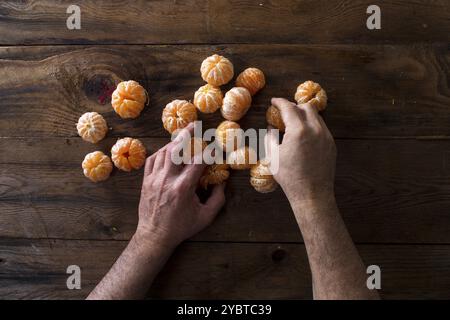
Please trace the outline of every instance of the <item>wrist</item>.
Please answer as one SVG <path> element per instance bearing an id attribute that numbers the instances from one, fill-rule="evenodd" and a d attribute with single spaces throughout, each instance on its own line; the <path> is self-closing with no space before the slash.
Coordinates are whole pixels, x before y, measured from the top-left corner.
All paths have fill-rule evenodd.
<path id="1" fill-rule="evenodd" d="M 307 198 L 301 197 L 292 196 L 288 196 L 289 201 L 296 217 L 297 221 L 299 221 L 310 216 L 317 218 L 318 216 L 328 215 L 332 212 L 337 212 L 337 206 L 335 197 L 334 192 L 324 192 Z"/>
<path id="2" fill-rule="evenodd" d="M 334 199 L 334 183 L 295 183 L 294 186 L 287 185 L 287 186 L 282 185 L 283 190 L 287 197 L 291 205 L 302 205 L 315 202 L 328 201 Z"/>
<path id="3" fill-rule="evenodd" d="M 178 244 L 171 241 L 167 238 L 162 236 L 155 232 L 144 231 L 138 228 L 133 236 L 131 240 L 133 246 L 140 254 L 145 255 L 152 253 L 156 253 L 162 255 L 166 254 L 170 255 L 174 251 Z"/>

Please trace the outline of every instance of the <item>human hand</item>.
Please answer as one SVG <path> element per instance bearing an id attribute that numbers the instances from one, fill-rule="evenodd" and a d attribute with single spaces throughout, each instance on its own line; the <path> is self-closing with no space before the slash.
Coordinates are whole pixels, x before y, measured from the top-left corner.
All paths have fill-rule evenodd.
<path id="1" fill-rule="evenodd" d="M 270 127 L 265 139 L 266 149 L 279 147 L 279 170 L 274 176 L 291 202 L 295 202 L 334 197 L 334 182 L 336 155 L 336 147 L 332 136 L 322 118 L 314 107 L 308 104 L 298 105 L 281 98 L 272 98 L 272 104 L 279 109 L 286 128 L 282 143 L 279 144 L 277 137 Z"/>
<path id="2" fill-rule="evenodd" d="M 155 241 L 171 249 L 176 247 L 181 242 L 191 237 L 209 225 L 225 202 L 224 185 L 216 185 L 206 203 L 202 204 L 195 192 L 200 178 L 205 168 L 205 164 L 197 164 L 175 165 L 171 159 L 171 152 L 186 139 L 190 139 L 193 129 L 192 124 L 180 132 L 176 139 L 149 157 L 146 162 L 139 207 L 139 221 L 136 234 L 140 241 L 153 246 Z"/>

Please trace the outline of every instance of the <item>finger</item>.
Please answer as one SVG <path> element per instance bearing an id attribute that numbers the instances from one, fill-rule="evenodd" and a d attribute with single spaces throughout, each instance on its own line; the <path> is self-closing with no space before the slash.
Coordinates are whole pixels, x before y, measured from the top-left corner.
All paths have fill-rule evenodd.
<path id="1" fill-rule="evenodd" d="M 307 104 L 302 104 L 298 105 L 298 108 L 302 110 L 305 113 L 306 119 L 307 124 L 311 126 L 316 128 L 320 128 L 321 124 L 319 120 L 320 116 L 316 107 L 315 108 L 312 104 L 306 103 Z"/>
<path id="2" fill-rule="evenodd" d="M 225 183 L 221 183 L 223 184 L 215 185 L 210 196 L 206 202 L 203 206 L 201 214 L 205 216 L 204 217 L 209 224 L 213 220 L 219 211 L 225 203 Z"/>
<path id="3" fill-rule="evenodd" d="M 294 103 L 282 98 L 272 98 L 271 100 L 272 104 L 280 110 L 281 115 L 282 119 L 286 126 L 286 132 L 295 128 L 299 128 L 303 126 L 302 121 L 301 113 Z"/>
<path id="4" fill-rule="evenodd" d="M 268 159 L 270 159 L 275 150 L 275 148 L 279 148 L 279 132 L 277 135 L 275 129 L 271 126 L 269 124 L 267 133 L 264 138 L 265 156 Z"/>
<path id="5" fill-rule="evenodd" d="M 326 132 L 327 136 L 332 139 L 334 139 L 324 120 L 321 115 L 318 115 L 318 120 L 321 126 L 322 130 Z"/>
<path id="6" fill-rule="evenodd" d="M 156 153 L 154 153 L 154 154 L 147 158 L 146 161 L 145 165 L 144 176 L 150 175 L 152 173 L 156 156 Z"/>
<path id="7" fill-rule="evenodd" d="M 180 172 L 183 167 L 182 163 L 178 164 L 173 161 L 172 156 L 173 152 L 176 152 L 180 150 L 178 150 L 176 145 L 171 144 L 167 147 L 166 152 L 164 166 L 165 170 L 166 168 L 170 174 L 176 174 Z"/>
<path id="8" fill-rule="evenodd" d="M 163 170 L 165 161 L 166 152 L 166 148 L 163 148 L 157 152 L 156 158 L 154 163 L 153 170 L 156 171 Z"/>
<path id="9" fill-rule="evenodd" d="M 177 133 L 176 137 L 172 142 L 172 144 L 177 144 L 181 142 L 188 141 L 190 141 L 191 138 L 194 134 L 194 123 L 190 122 L 186 127 L 182 129 Z"/>

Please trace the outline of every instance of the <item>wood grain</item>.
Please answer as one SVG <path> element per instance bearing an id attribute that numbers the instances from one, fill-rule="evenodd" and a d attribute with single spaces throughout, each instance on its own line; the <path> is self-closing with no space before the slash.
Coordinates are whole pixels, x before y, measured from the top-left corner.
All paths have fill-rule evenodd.
<path id="1" fill-rule="evenodd" d="M 80 164 L 85 154 L 98 149 L 108 152 L 117 138 L 127 136 L 140 137 L 151 153 L 166 143 L 170 137 L 162 127 L 160 117 L 164 105 L 176 98 L 192 99 L 194 91 L 203 84 L 199 74 L 200 61 L 215 52 L 231 58 L 237 73 L 249 66 L 262 68 L 268 80 L 266 88 L 254 97 L 252 108 L 240 123 L 243 128 L 262 128 L 266 127 L 265 112 L 272 96 L 292 97 L 298 83 L 310 79 L 319 82 L 328 91 L 329 107 L 322 115 L 337 140 L 338 152 L 336 187 L 338 203 L 350 232 L 366 264 L 378 264 L 382 271 L 382 297 L 388 299 L 450 299 L 450 217 L 447 212 L 450 205 L 450 92 L 449 88 L 450 60 L 450 4 L 447 0 L 382 1 L 382 30 L 369 31 L 366 26 L 368 0 L 187 1 L 103 1 L 87 0 L 80 2 L 83 29 L 70 31 L 66 28 L 66 9 L 73 1 L 0 1 L 0 297 L 12 299 L 82 299 L 95 286 L 118 256 L 135 230 L 142 171 L 127 173 L 115 171 L 108 181 L 95 185 L 82 176 Z M 311 299 L 311 279 L 302 239 L 288 202 L 280 189 L 268 195 L 260 195 L 250 187 L 246 171 L 233 174 L 227 188 L 227 204 L 212 225 L 178 249 L 149 292 L 148 298 L 225 299 Z M 150 105 L 137 120 L 122 120 L 111 109 L 109 95 L 119 80 L 138 80 L 150 92 Z M 75 126 L 79 116 L 87 111 L 97 111 L 104 115 L 111 129 L 107 138 L 97 146 L 86 143 L 77 137 Z M 82 267 L 82 290 L 67 290 L 65 269 L 73 263 Z M 205 128 L 215 127 L 223 119 L 217 114 L 201 115 Z"/>
<path id="2" fill-rule="evenodd" d="M 129 239 L 135 230 L 142 175 L 142 170 L 129 173 L 115 171 L 110 179 L 103 183 L 94 184 L 83 176 L 80 164 L 85 154 L 98 149 L 108 153 L 115 140 L 109 137 L 97 146 L 84 142 L 79 138 L 26 138 L 2 138 L 0 142 L 0 150 L 13 150 L 0 154 L 0 237 L 58 238 L 81 239 Z M 337 140 L 338 153 L 336 187 L 338 203 L 355 242 L 386 243 L 450 243 L 450 218 L 448 214 L 450 203 L 450 140 Z M 213 225 L 193 239 L 203 241 L 253 241 L 302 242 L 301 238 L 288 202 L 281 190 L 265 195 L 257 193 L 249 184 L 248 172 L 234 172 L 227 188 L 227 204 Z M 150 154 L 166 143 L 167 139 L 146 138 L 142 139 Z"/>
<path id="3" fill-rule="evenodd" d="M 311 299 L 311 278 L 304 246 L 299 244 L 199 243 L 184 243 L 176 252 L 156 280 L 148 295 L 149 298 L 194 299 Z M 83 299 L 101 279 L 124 248 L 127 243 L 118 241 L 0 240 L 0 296 L 12 299 Z M 448 271 L 450 267 L 450 245 L 431 246 L 417 245 L 359 245 L 358 249 L 366 265 L 377 264 L 381 269 L 381 296 L 386 299 L 446 299 L 450 298 L 450 277 Z M 68 290 L 66 286 L 67 275 L 66 270 L 72 263 L 81 267 L 81 290 Z"/>
<path id="4" fill-rule="evenodd" d="M 435 136 L 450 136 L 450 111 L 450 92 L 447 79 L 449 72 L 449 46 L 369 46 L 231 45 L 227 46 L 113 46 L 91 47 L 34 47 L 0 48 L 0 136 L 15 137 L 76 137 L 75 124 L 82 113 L 94 110 L 103 114 L 112 130 L 111 136 L 158 137 L 167 137 L 160 120 L 163 107 L 174 98 L 192 99 L 194 91 L 203 84 L 199 74 L 199 67 L 202 60 L 213 52 L 223 54 L 232 60 L 238 72 L 249 66 L 259 67 L 266 73 L 268 86 L 254 98 L 252 108 L 240 122 L 243 128 L 262 128 L 266 127 L 265 112 L 272 96 L 292 98 L 298 83 L 310 79 L 317 81 L 328 91 L 330 105 L 323 115 L 334 136 L 339 138 L 354 138 Z M 150 92 L 150 105 L 136 120 L 122 120 L 113 112 L 108 99 L 104 102 L 105 94 L 120 79 L 134 79 L 142 83 Z M 217 113 L 210 115 L 200 115 L 206 128 L 215 127 L 223 118 Z"/>
<path id="5" fill-rule="evenodd" d="M 450 32 L 449 13 L 450 7 L 448 1 L 442 0 L 427 1 L 423 0 L 409 1 L 405 0 L 387 1 L 381 3 L 382 30 L 369 31 L 366 26 L 366 8 L 374 2 L 367 0 L 311 0 L 253 1 L 231 0 L 205 1 L 199 0 L 177 1 L 104 1 L 86 0 L 78 4 L 81 9 L 81 30 L 68 30 L 66 26 L 66 8 L 74 2 L 67 0 L 55 2 L 48 0 L 35 0 L 33 1 L 2 1 L 0 5 L 0 45 L 45 44 L 137 44 L 230 43 L 335 43 L 408 43 L 420 41 L 427 42 L 448 42 Z"/>

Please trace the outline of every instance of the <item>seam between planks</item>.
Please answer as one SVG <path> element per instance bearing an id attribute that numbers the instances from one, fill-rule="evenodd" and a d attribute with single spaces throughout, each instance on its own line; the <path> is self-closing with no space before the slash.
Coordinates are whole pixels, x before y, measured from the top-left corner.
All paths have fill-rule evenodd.
<path id="1" fill-rule="evenodd" d="M 127 243 L 131 240 L 119 239 L 104 239 L 70 238 L 61 238 L 57 237 L 53 238 L 52 237 L 46 238 L 39 237 L 37 238 L 15 237 L 0 237 L 0 246 L 2 241 L 72 241 L 97 242 L 110 242 Z M 200 244 L 204 243 L 205 244 L 270 244 L 293 245 L 304 245 L 303 241 L 233 241 L 235 240 L 230 241 L 218 240 L 219 241 L 211 240 L 188 240 L 180 244 Z M 411 242 L 354 242 L 355 245 L 364 245 L 371 246 L 369 245 L 380 246 L 449 246 L 450 243 L 444 242 L 423 242 L 425 243 L 419 242 L 415 243 Z"/>
<path id="2" fill-rule="evenodd" d="M 19 43 L 0 43 L 0 47 L 49 47 L 54 46 L 58 47 L 63 46 L 136 46 L 210 46 L 233 45 L 271 45 L 294 46 L 302 45 L 303 46 L 337 46 L 341 45 L 370 46 L 377 46 L 388 45 L 392 46 L 437 45 L 448 45 L 448 41 L 444 39 L 441 41 L 408 41 L 410 42 L 394 41 L 368 42 L 354 42 L 352 41 L 344 42 L 270 42 L 197 42 L 173 43 L 159 42 L 126 43 L 116 42 L 91 42 L 69 43 L 37 43 L 33 44 Z"/>

